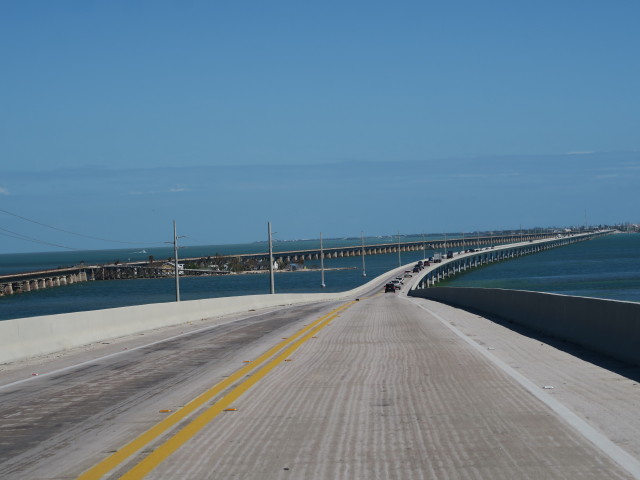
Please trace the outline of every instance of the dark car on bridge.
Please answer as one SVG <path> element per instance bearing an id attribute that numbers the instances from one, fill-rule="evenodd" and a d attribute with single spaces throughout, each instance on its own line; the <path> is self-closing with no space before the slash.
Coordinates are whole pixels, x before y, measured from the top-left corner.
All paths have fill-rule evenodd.
<path id="1" fill-rule="evenodd" d="M 384 291 L 385 293 L 390 292 L 395 293 L 396 289 L 395 285 L 392 283 L 388 283 L 385 285 L 385 289 Z"/>

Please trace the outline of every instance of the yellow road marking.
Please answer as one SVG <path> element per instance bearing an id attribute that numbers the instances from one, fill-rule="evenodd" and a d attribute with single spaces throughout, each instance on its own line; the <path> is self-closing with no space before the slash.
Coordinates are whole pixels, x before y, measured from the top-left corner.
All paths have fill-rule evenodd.
<path id="1" fill-rule="evenodd" d="M 310 332 L 290 345 L 263 366 L 250 377 L 238 385 L 226 395 L 202 413 L 180 430 L 172 437 L 167 440 L 120 478 L 120 480 L 139 480 L 148 474 L 203 428 L 263 377 L 284 360 L 293 352 L 331 321 L 337 317 L 336 313 L 319 324 Z M 356 302 L 351 302 L 342 307 L 349 306 Z"/>
<path id="2" fill-rule="evenodd" d="M 79 476 L 77 480 L 98 480 L 172 427 L 229 387 L 272 357 L 283 348 L 308 332 L 328 318 L 333 318 L 341 310 L 351 305 L 354 302 L 348 302 L 324 315 L 317 320 L 301 329 L 285 341 L 280 342 L 256 359 L 209 389 L 187 404 L 181 409 L 173 413 L 157 424 Z"/>

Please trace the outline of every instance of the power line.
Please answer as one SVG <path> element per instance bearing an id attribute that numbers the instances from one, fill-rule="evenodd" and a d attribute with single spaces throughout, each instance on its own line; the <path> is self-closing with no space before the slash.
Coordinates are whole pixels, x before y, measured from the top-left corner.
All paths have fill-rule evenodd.
<path id="1" fill-rule="evenodd" d="M 58 231 L 81 237 L 90 239 L 103 241 L 113 243 L 125 244 L 132 245 L 147 245 L 160 244 L 164 242 L 131 242 L 114 240 L 82 234 L 70 231 L 60 228 L 45 224 L 41 222 L 7 211 L 1 208 L 0 211 L 4 213 L 23 220 L 32 223 L 48 228 Z M 66 248 L 72 248 L 70 247 L 63 247 Z"/>
<path id="2" fill-rule="evenodd" d="M 71 250 L 80 250 L 75 248 L 44 241 L 15 232 L 5 229 L 0 227 L 0 231 L 1 230 L 9 233 L 4 233 L 0 232 L 0 235 L 2 235 L 20 240 L 28 241 L 41 244 L 63 248 Z"/>

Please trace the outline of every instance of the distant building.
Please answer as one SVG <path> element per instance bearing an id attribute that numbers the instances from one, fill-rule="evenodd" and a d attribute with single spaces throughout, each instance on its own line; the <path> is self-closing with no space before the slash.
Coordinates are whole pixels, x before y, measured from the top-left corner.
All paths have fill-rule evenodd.
<path id="1" fill-rule="evenodd" d="M 175 267 L 174 263 L 168 262 L 161 267 L 161 269 L 164 275 L 175 275 Z M 178 275 L 184 275 L 184 264 L 182 264 L 178 263 Z"/>

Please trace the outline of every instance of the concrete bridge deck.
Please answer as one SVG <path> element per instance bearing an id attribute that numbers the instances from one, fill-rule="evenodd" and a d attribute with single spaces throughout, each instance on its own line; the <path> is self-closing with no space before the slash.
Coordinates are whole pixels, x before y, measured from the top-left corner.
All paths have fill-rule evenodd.
<path id="1" fill-rule="evenodd" d="M 409 284 L 398 294 L 381 294 L 383 280 L 358 301 L 329 302 L 246 313 L 227 318 L 228 323 L 201 322 L 162 329 L 2 367 L 0 375 L 0 477 L 4 479 L 45 479 L 90 478 L 208 479 L 226 478 L 261 479 L 443 479 L 606 479 L 640 478 L 640 418 L 637 414 L 639 371 L 603 358 L 584 355 L 566 344 L 557 346 L 525 331 L 518 333 L 481 316 L 423 299 L 410 299 L 403 295 Z M 295 337 L 304 328 L 306 336 Z"/>

